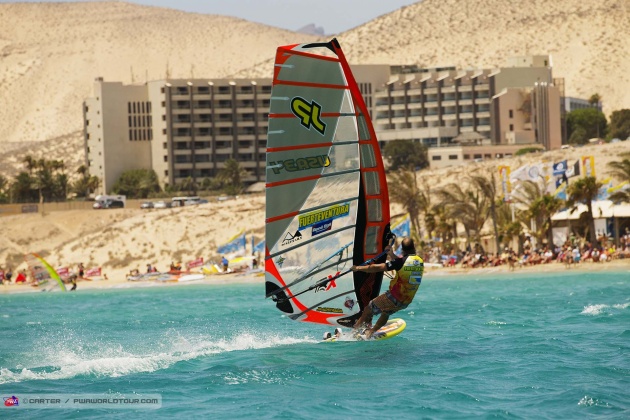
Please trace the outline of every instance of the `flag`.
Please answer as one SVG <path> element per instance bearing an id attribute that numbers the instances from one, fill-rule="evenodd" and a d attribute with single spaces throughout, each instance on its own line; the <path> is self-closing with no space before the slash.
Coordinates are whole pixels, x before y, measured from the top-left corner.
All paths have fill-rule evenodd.
<path id="1" fill-rule="evenodd" d="M 260 253 L 264 252 L 265 248 L 265 241 L 264 239 L 254 246 L 253 251 L 253 252 L 257 253 L 260 252 Z"/>
<path id="2" fill-rule="evenodd" d="M 580 160 L 578 159 L 570 168 L 569 166 L 567 170 L 565 173 L 566 177 L 569 178 L 577 176 L 579 176 L 581 171 L 580 170 Z"/>
<path id="3" fill-rule="evenodd" d="M 596 177 L 595 170 L 594 156 L 582 156 L 581 161 L 582 159 L 582 166 L 583 172 L 585 176 L 589 176 Z"/>
<path id="4" fill-rule="evenodd" d="M 613 193 L 620 190 L 623 191 L 624 191 L 630 188 L 630 183 L 629 185 L 628 181 L 624 181 L 619 184 L 615 186 L 612 186 L 607 190 L 609 194 Z"/>
<path id="5" fill-rule="evenodd" d="M 554 196 L 562 200 L 567 200 L 567 193 L 566 195 L 567 184 L 563 182 L 555 189 Z"/>
<path id="6" fill-rule="evenodd" d="M 599 188 L 596 200 L 600 201 L 605 200 L 607 200 L 610 194 L 610 190 L 613 189 L 613 183 L 612 178 L 608 178 L 602 181 L 603 186 Z"/>
<path id="7" fill-rule="evenodd" d="M 559 176 L 564 174 L 567 170 L 567 160 L 562 160 L 564 161 L 558 162 L 553 164 L 552 169 L 553 176 Z"/>
<path id="8" fill-rule="evenodd" d="M 513 171 L 511 173 L 509 178 L 511 183 L 521 180 L 528 180 L 527 173 L 529 167 L 528 165 L 524 165 Z"/>
<path id="9" fill-rule="evenodd" d="M 562 185 L 562 184 L 566 182 L 566 177 L 559 177 L 555 179 L 555 189 L 556 189 Z"/>
<path id="10" fill-rule="evenodd" d="M 218 247 L 217 253 L 222 254 L 233 254 L 240 253 L 245 256 L 247 242 L 246 237 L 246 233 L 242 232 L 233 237 L 226 243 Z"/>
<path id="11" fill-rule="evenodd" d="M 544 180 L 543 164 L 535 164 L 529 166 L 526 172 L 526 179 L 530 181 L 540 181 L 542 176 Z"/>
<path id="12" fill-rule="evenodd" d="M 398 237 L 402 238 L 403 237 L 410 237 L 410 216 L 406 215 L 405 217 L 399 219 L 392 224 L 391 231 L 393 233 Z"/>
<path id="13" fill-rule="evenodd" d="M 399 238 L 408 237 L 410 236 L 410 216 L 406 215 L 405 217 L 399 219 L 392 224 L 391 231 L 394 234 Z M 399 256 L 402 252 L 402 246 L 401 245 L 393 252 Z"/>
<path id="14" fill-rule="evenodd" d="M 502 165 L 498 167 L 500 181 L 501 183 L 503 195 L 503 202 L 510 202 L 511 185 L 510 180 L 510 166 Z"/>

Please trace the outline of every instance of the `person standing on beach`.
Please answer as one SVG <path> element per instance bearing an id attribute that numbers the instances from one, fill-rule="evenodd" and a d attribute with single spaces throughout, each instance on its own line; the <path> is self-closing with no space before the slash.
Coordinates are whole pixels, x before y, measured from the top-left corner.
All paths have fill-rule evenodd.
<path id="1" fill-rule="evenodd" d="M 388 321 L 390 315 L 407 307 L 413 300 L 420 285 L 424 271 L 424 262 L 422 258 L 416 255 L 415 245 L 413 239 L 406 237 L 401 241 L 403 257 L 397 257 L 393 252 L 391 246 L 385 248 L 390 258 L 387 262 L 362 266 L 351 266 L 352 271 L 360 271 L 370 273 L 374 273 L 395 270 L 396 274 L 390 283 L 389 290 L 373 299 L 364 309 L 361 316 L 354 325 L 355 331 L 370 324 L 374 315 L 381 315 L 374 326 L 366 329 L 364 336 L 368 339 Z"/>

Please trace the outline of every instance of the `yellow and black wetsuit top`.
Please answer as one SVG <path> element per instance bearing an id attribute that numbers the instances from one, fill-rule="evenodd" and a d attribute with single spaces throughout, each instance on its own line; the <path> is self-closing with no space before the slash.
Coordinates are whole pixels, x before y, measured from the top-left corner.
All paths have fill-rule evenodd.
<path id="1" fill-rule="evenodd" d="M 389 289 L 392 296 L 402 304 L 409 304 L 413 299 L 420 285 L 424 271 L 424 263 L 421 257 L 412 254 L 405 257 L 407 258 L 398 258 L 392 261 L 386 262 L 388 270 L 396 270 L 396 274 L 390 283 Z"/>

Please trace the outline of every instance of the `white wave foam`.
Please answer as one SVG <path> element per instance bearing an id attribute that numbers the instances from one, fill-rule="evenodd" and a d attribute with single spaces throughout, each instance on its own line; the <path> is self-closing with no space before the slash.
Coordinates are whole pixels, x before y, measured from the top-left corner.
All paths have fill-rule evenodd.
<path id="1" fill-rule="evenodd" d="M 105 344 L 98 342 L 85 343 L 70 333 L 60 337 L 57 345 L 42 344 L 42 350 L 37 360 L 31 363 L 23 362 L 14 370 L 4 368 L 0 369 L 0 384 L 11 383 L 32 380 L 57 380 L 86 375 L 101 377 L 118 377 L 135 373 L 150 372 L 167 368 L 176 363 L 214 354 L 243 350 L 257 349 L 318 341 L 307 337 L 301 339 L 276 335 L 263 337 L 251 332 L 242 332 L 230 338 L 214 339 L 208 336 L 187 337 L 181 334 L 169 335 L 165 344 L 158 346 L 147 343 L 148 351 L 125 349 L 121 344 Z"/>
<path id="2" fill-rule="evenodd" d="M 610 308 L 621 310 L 628 308 L 630 306 L 630 302 L 625 303 L 609 305 L 605 304 L 598 304 L 585 306 L 581 314 L 588 315 L 599 315 L 605 312 L 610 313 L 608 312 L 612 312 L 606 310 Z"/>

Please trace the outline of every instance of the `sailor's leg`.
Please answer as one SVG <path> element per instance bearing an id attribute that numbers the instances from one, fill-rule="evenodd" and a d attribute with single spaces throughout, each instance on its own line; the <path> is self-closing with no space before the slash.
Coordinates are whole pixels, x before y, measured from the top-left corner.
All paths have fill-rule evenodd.
<path id="1" fill-rule="evenodd" d="M 373 334 L 386 324 L 389 318 L 389 314 L 382 313 L 375 325 L 370 329 L 367 330 L 365 334 L 366 338 L 370 338 Z"/>
<path id="2" fill-rule="evenodd" d="M 361 316 L 354 325 L 353 329 L 357 329 L 364 325 L 367 322 L 371 322 L 373 316 L 370 304 L 368 304 L 364 309 L 364 310 Z"/>

